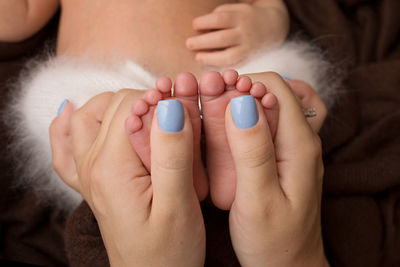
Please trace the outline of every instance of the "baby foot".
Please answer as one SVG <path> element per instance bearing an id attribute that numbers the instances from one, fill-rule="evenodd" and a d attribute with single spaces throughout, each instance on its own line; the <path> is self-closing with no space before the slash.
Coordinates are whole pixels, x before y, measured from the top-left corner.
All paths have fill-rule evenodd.
<path id="1" fill-rule="evenodd" d="M 176 99 L 180 100 L 187 110 L 191 119 L 193 130 L 194 161 L 193 164 L 193 182 L 199 199 L 203 200 L 206 196 L 208 192 L 208 182 L 206 178 L 205 171 L 201 159 L 200 141 L 201 135 L 201 121 L 198 103 L 198 84 L 196 78 L 190 73 L 179 73 L 175 79 L 174 88 L 174 96 L 171 95 L 172 83 L 170 79 L 165 77 L 158 79 L 156 84 L 156 88 L 146 92 L 142 99 L 135 102 L 132 106 L 131 115 L 126 122 L 126 128 L 128 132 L 131 143 L 136 152 L 149 172 L 151 164 L 150 161 L 150 134 L 151 124 L 155 108 L 159 100 Z"/>
<path id="2" fill-rule="evenodd" d="M 231 99 L 237 97 L 250 94 L 261 101 L 270 129 L 273 138 L 277 129 L 278 117 L 278 103 L 276 97 L 272 94 L 267 92 L 266 87 L 260 82 L 252 83 L 251 79 L 245 76 L 239 77 L 237 72 L 233 70 L 229 70 L 224 72 L 222 76 L 217 72 L 208 72 L 203 75 L 200 80 L 200 95 L 203 117 L 203 121 L 206 143 L 206 154 L 208 175 L 210 186 L 211 197 L 215 206 L 222 209 L 229 210 L 235 197 L 236 183 L 236 172 L 235 167 L 229 146 L 225 131 L 225 114 L 226 108 Z"/>

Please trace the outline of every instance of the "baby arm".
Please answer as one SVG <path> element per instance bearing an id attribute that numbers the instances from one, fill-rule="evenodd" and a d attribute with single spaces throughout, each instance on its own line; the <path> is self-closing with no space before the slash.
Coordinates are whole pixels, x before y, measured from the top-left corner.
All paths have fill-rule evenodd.
<path id="1" fill-rule="evenodd" d="M 242 3 L 232 4 L 226 4 L 219 6 L 211 13 L 195 18 L 193 22 L 193 26 L 195 30 L 200 32 L 200 34 L 189 38 L 186 43 L 187 47 L 196 52 L 196 60 L 208 65 L 223 67 L 231 66 L 238 63 L 244 59 L 252 52 L 264 47 L 270 47 L 281 44 L 285 39 L 287 35 L 289 27 L 289 16 L 285 5 L 282 0 L 242 0 Z"/>
<path id="2" fill-rule="evenodd" d="M 24 40 L 31 36 L 44 26 L 56 12 L 59 4 L 59 0 L 0 0 L 0 41 L 12 42 L 16 42 Z"/>

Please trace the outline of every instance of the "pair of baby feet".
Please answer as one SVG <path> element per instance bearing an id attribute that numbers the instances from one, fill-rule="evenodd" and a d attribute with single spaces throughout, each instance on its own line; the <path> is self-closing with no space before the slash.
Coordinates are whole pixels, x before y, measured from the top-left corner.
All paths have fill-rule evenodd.
<path id="1" fill-rule="evenodd" d="M 225 210 L 230 209 L 235 196 L 236 186 L 236 171 L 225 131 L 225 114 L 227 106 L 231 99 L 245 95 L 251 95 L 260 101 L 266 115 L 272 136 L 274 137 L 277 128 L 278 118 L 278 103 L 276 97 L 267 91 L 266 87 L 260 82 L 253 83 L 249 77 L 245 76 L 240 77 L 235 70 L 227 70 L 223 74 L 213 71 L 205 73 L 201 78 L 199 84 L 194 76 L 190 73 L 179 73 L 174 82 L 174 89 L 172 93 L 172 81 L 168 78 L 164 77 L 157 80 L 155 89 L 151 89 L 144 94 L 143 98 L 133 103 L 130 117 L 126 120 L 126 128 L 129 134 L 130 142 L 145 166 L 150 173 L 150 129 L 155 107 L 160 100 L 178 99 L 187 109 L 193 127 L 194 149 L 193 177 L 195 189 L 200 200 L 204 199 L 208 194 L 209 182 L 212 201 L 217 207 Z M 206 147 L 206 157 L 207 175 L 201 159 L 201 149 L 200 144 L 202 124 L 198 102 L 198 92 L 200 92 L 200 98 Z"/>

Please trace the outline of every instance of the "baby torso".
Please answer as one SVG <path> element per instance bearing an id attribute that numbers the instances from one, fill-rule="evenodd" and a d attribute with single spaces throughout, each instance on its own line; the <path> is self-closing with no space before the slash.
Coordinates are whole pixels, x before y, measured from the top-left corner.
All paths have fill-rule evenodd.
<path id="1" fill-rule="evenodd" d="M 204 66 L 194 60 L 194 53 L 186 49 L 185 42 L 188 37 L 196 34 L 192 27 L 192 22 L 195 17 L 209 13 L 216 7 L 225 3 L 235 3 L 239 0 L 108 0 L 84 1 L 80 0 L 62 0 L 62 11 L 57 48 L 57 54 L 70 56 L 87 57 L 92 60 L 107 61 L 130 59 L 136 62 L 156 75 L 166 75 L 173 76 L 182 71 L 190 71 L 198 75 L 204 70 Z"/>

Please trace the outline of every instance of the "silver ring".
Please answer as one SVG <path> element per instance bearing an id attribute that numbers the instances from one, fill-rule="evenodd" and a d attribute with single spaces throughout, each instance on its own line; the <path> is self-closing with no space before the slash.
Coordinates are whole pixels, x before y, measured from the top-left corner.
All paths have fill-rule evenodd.
<path id="1" fill-rule="evenodd" d="M 309 117 L 313 117 L 317 116 L 317 114 L 315 110 L 315 108 L 311 108 L 309 109 L 303 109 L 303 112 L 304 116 L 308 118 Z"/>

